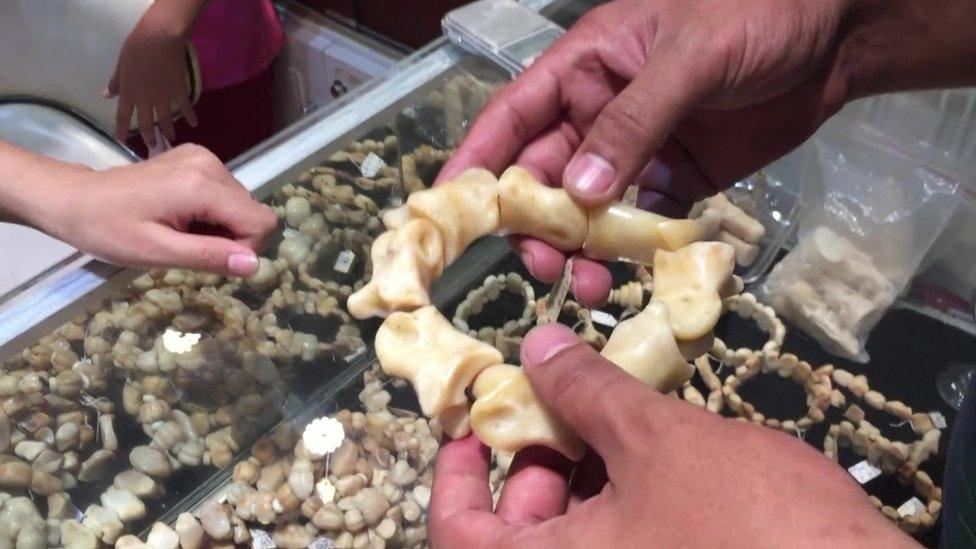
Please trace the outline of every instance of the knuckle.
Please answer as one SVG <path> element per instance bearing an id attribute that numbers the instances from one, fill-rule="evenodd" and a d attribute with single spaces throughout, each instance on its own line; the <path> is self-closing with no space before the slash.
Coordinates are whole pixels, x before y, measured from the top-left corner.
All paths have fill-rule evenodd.
<path id="1" fill-rule="evenodd" d="M 621 139 L 629 141 L 650 137 L 650 126 L 649 121 L 643 114 L 640 106 L 637 102 L 626 97 L 621 97 L 605 110 L 602 115 L 602 128 L 612 142 Z"/>
<path id="2" fill-rule="evenodd" d="M 619 20 L 619 8 L 611 3 L 602 5 L 590 10 L 580 18 L 575 26 L 579 28 L 586 29 L 603 26 L 608 20 L 612 21 Z"/>
<path id="3" fill-rule="evenodd" d="M 190 162 L 196 167 L 206 168 L 211 166 L 215 163 L 219 163 L 219 161 L 209 150 L 202 146 L 192 143 L 188 143 L 179 146 Z"/>
<path id="4" fill-rule="evenodd" d="M 528 123 L 525 118 L 514 105 L 511 98 L 511 94 L 516 92 L 519 83 L 513 83 L 510 87 L 502 92 L 497 94 L 490 100 L 490 105 L 484 110 L 499 113 L 501 119 L 507 121 L 510 126 L 515 139 L 519 142 L 525 142 L 530 136 L 528 134 Z"/>
<path id="5" fill-rule="evenodd" d="M 192 197 L 199 199 L 203 193 L 207 192 L 210 187 L 210 178 L 206 176 L 203 172 L 191 167 L 192 168 L 183 170 L 183 177 L 180 179 L 183 192 Z"/>

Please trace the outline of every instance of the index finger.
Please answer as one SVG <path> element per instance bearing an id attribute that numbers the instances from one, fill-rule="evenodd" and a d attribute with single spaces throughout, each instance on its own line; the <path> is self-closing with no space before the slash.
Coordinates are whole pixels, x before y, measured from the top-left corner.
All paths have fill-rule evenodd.
<path id="1" fill-rule="evenodd" d="M 236 188 L 228 186 L 215 186 L 210 188 L 208 192 L 202 193 L 196 200 L 200 211 L 195 212 L 196 220 L 224 227 L 232 233 L 236 240 L 257 251 L 261 249 L 268 235 L 276 228 L 278 219 L 269 207 L 253 199 L 239 184 Z"/>
<path id="2" fill-rule="evenodd" d="M 428 524 L 432 546 L 454 547 L 479 546 L 496 536 L 500 537 L 510 530 L 509 526 L 492 512 L 492 496 L 488 480 L 490 457 L 490 450 L 479 441 L 473 434 L 463 439 L 448 442 L 441 447 L 436 460 Z"/>
<path id="3" fill-rule="evenodd" d="M 496 94 L 478 116 L 470 131 L 457 151 L 445 165 L 438 176 L 437 181 L 451 179 L 470 167 L 483 167 L 496 174 L 506 167 L 525 144 L 554 121 L 560 111 L 560 95 L 558 78 L 544 57 Z"/>
<path id="4" fill-rule="evenodd" d="M 124 143 L 127 139 L 131 122 L 134 106 L 129 100 L 127 96 L 119 96 L 116 108 L 116 127 L 115 131 L 117 140 Z"/>

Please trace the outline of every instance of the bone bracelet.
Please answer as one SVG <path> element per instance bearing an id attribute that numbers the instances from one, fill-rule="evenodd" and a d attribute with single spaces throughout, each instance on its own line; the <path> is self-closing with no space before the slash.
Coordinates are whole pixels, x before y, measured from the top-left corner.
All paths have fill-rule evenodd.
<path id="1" fill-rule="evenodd" d="M 653 265 L 655 280 L 650 303 L 638 314 L 617 325 L 600 354 L 662 393 L 675 390 L 693 376 L 694 369 L 687 361 L 705 353 L 712 344 L 712 330 L 722 311 L 722 299 L 740 289 L 733 283 L 734 251 L 726 243 L 694 242 L 704 232 L 699 222 L 669 219 L 618 204 L 587 211 L 572 202 L 564 191 L 543 186 L 521 168 L 511 167 L 497 180 L 485 170 L 469 170 L 452 182 L 412 194 L 406 206 L 383 217 L 390 230 L 379 236 L 373 246 L 374 279 L 349 298 L 349 310 L 356 316 L 391 313 L 377 332 L 375 347 L 380 364 L 387 373 L 411 381 L 425 415 L 438 418 L 447 433 L 456 439 L 473 430 L 479 439 L 498 451 L 514 452 L 528 445 L 545 445 L 575 460 L 582 458 L 584 444 L 537 400 L 521 368 L 505 364 L 501 352 L 457 329 L 429 303 L 429 286 L 476 238 L 499 231 L 532 235 L 565 250 L 581 249 L 591 257 L 610 260 L 625 259 Z M 475 402 L 468 400 L 469 387 Z"/>
<path id="2" fill-rule="evenodd" d="M 348 299 L 348 309 L 354 317 L 386 316 L 395 311 L 409 311 L 430 304 L 429 287 L 451 263 L 475 240 L 489 234 L 523 234 L 537 237 L 564 251 L 582 250 L 583 255 L 600 260 L 622 260 L 650 265 L 655 249 L 674 251 L 689 243 L 701 240 L 707 231 L 703 221 L 672 219 L 619 203 L 587 210 L 575 203 L 563 189 L 551 188 L 537 181 L 524 169 L 513 165 L 498 179 L 484 169 L 470 169 L 455 179 L 433 188 L 412 193 L 404 206 L 387 212 L 382 218 L 389 230 L 378 237 L 371 250 L 374 268 L 372 281 Z"/>

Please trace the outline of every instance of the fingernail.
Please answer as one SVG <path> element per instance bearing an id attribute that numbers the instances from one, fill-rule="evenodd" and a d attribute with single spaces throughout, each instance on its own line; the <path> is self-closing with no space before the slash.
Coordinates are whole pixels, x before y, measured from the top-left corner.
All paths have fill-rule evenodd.
<path id="1" fill-rule="evenodd" d="M 603 197 L 609 190 L 615 178 L 615 171 L 612 165 L 602 157 L 592 153 L 587 153 L 574 159 L 567 167 L 565 173 L 565 183 L 574 190 L 577 195 L 595 198 Z"/>
<path id="2" fill-rule="evenodd" d="M 521 350 L 521 357 L 523 365 L 532 364 L 539 364 L 547 360 L 563 350 L 577 344 L 581 341 L 576 334 L 567 327 L 559 324 L 547 324 L 531 330 L 525 337 Z"/>
<path id="3" fill-rule="evenodd" d="M 257 270 L 258 266 L 258 259 L 256 255 L 247 253 L 233 253 L 228 257 L 227 264 L 228 270 L 235 275 L 244 277 L 249 276 Z"/>
<path id="4" fill-rule="evenodd" d="M 104 87 L 101 93 L 103 98 L 109 98 L 110 94 L 110 93 L 107 87 L 105 89 Z"/>

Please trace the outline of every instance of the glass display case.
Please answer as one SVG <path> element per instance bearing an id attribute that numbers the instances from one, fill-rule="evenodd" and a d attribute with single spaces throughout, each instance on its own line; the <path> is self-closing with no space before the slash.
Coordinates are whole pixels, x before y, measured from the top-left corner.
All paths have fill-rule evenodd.
<path id="1" fill-rule="evenodd" d="M 74 270 L 47 277 L 0 306 L 0 545 L 91 547 L 141 540 L 200 542 L 213 546 L 296 547 L 413 547 L 426 545 L 426 513 L 441 427 L 421 415 L 411 387 L 380 372 L 371 346 L 379 321 L 354 321 L 345 309 L 346 297 L 370 278 L 370 244 L 383 229 L 379 213 L 429 185 L 495 87 L 509 80 L 508 72 L 438 41 L 397 65 L 393 70 L 302 120 L 235 162 L 232 173 L 255 195 L 270 204 L 281 220 L 255 275 L 245 280 L 174 269 L 136 273 L 90 260 Z M 549 288 L 532 280 L 502 238 L 488 237 L 474 243 L 434 286 L 433 301 L 448 319 L 495 346 L 515 364 L 521 337 L 536 320 L 537 297 L 544 301 Z M 776 376 L 740 373 L 741 397 L 707 407 L 714 412 L 784 430 L 828 451 L 846 468 L 871 457 L 874 447 L 840 427 L 864 393 L 844 391 L 807 423 L 769 422 L 775 416 L 801 416 L 811 405 L 799 384 L 789 385 L 789 372 Z M 912 443 L 952 423 L 953 413 L 933 396 L 894 382 L 893 371 L 908 380 L 914 375 L 883 340 L 868 368 L 834 361 L 834 366 L 861 374 L 880 374 L 878 388 L 931 420 L 932 426 L 892 420 L 880 409 L 860 403 L 885 438 Z M 617 264 L 610 304 L 597 311 L 566 301 L 560 319 L 598 347 L 616 324 L 643 306 L 648 298 L 647 271 Z M 719 357 L 676 396 L 703 407 L 739 370 Z M 878 462 L 878 478 L 864 483 L 905 521 L 900 505 L 915 495 L 899 483 L 896 469 Z M 310 456 L 301 435 L 312 422 L 342 426 L 345 435 L 323 459 Z M 763 348 L 765 333 L 731 313 L 717 331 L 730 347 Z M 783 347 L 831 376 L 830 359 L 804 338 L 790 334 Z M 580 14 L 578 2 L 532 2 L 565 25 Z M 976 344 L 942 345 L 950 335 L 934 340 L 946 362 L 976 358 Z M 918 331 L 938 330 L 898 310 L 881 327 L 892 333 L 912 322 Z M 942 453 L 929 451 L 922 466 L 936 484 L 941 483 Z M 511 456 L 495 455 L 491 480 L 497 495 Z M 919 496 L 921 506 L 904 512 L 938 520 L 932 499 Z M 915 520 L 912 532 L 932 531 Z"/>

